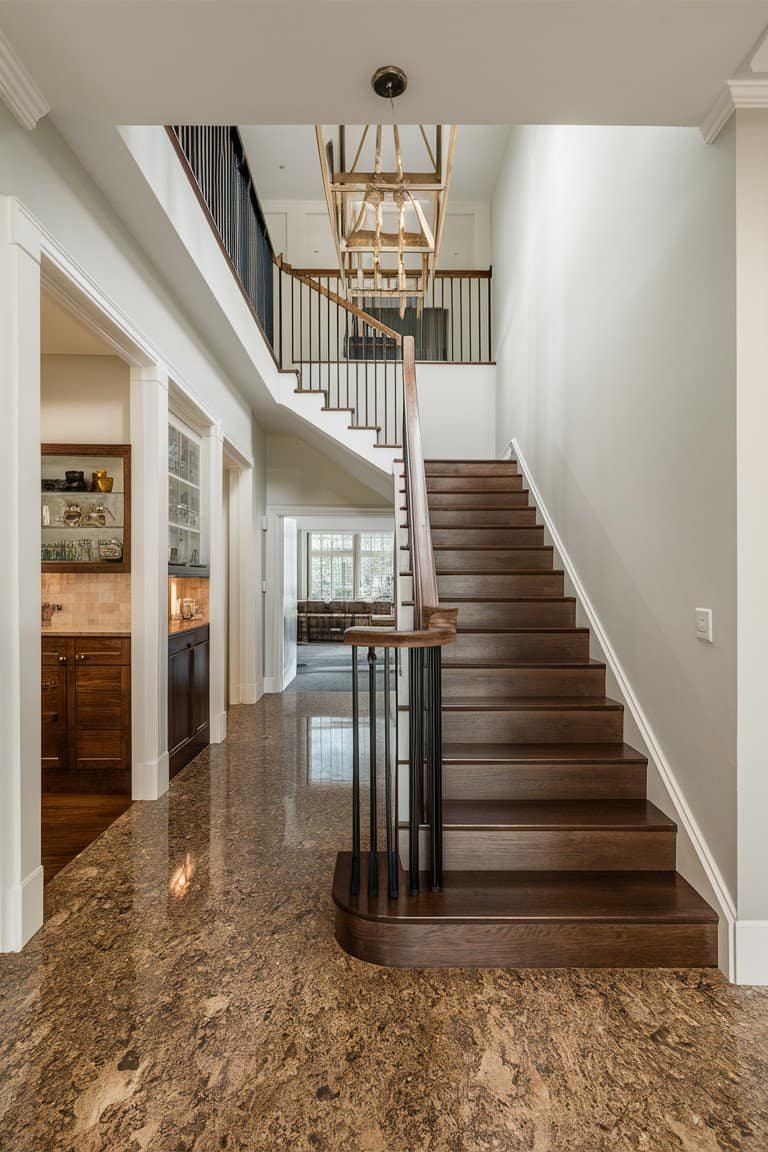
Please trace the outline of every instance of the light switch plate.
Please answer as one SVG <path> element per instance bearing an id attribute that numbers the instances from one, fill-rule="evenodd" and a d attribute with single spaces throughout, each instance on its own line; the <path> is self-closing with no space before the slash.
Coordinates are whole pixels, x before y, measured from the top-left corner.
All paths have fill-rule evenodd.
<path id="1" fill-rule="evenodd" d="M 705 608 L 695 608 L 696 628 L 696 635 L 698 639 L 709 644 L 713 642 L 713 631 L 712 610 Z"/>

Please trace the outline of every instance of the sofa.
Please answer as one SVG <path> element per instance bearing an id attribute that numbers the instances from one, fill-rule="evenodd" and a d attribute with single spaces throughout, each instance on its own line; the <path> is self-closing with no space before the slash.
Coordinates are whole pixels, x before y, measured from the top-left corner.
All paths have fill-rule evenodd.
<path id="1" fill-rule="evenodd" d="M 344 632 L 347 628 L 355 626 L 364 626 L 395 627 L 395 619 L 391 602 L 387 601 L 332 601 L 328 602 L 304 600 L 297 603 L 297 639 L 299 643 L 342 641 Z"/>

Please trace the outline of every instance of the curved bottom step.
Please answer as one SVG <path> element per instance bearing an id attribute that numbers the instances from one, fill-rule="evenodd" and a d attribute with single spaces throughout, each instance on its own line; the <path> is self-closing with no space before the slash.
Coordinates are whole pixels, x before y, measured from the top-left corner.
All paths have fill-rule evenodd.
<path id="1" fill-rule="evenodd" d="M 343 950 L 363 961 L 393 967 L 709 967 L 717 965 L 717 915 L 681 876 L 674 872 L 573 873 L 569 872 L 446 872 L 443 891 L 432 893 L 426 872 L 421 877 L 422 890 L 415 897 L 407 894 L 407 874 L 400 872 L 401 899 L 392 902 L 386 895 L 386 860 L 381 853 L 379 867 L 383 886 L 378 898 L 367 895 L 367 862 L 363 860 L 360 896 L 350 897 L 351 853 L 338 854 L 333 885 L 336 938 Z"/>

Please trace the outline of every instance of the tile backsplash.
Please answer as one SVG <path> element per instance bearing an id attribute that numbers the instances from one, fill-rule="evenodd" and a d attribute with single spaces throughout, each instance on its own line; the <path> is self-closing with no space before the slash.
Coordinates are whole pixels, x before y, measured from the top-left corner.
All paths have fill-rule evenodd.
<path id="1" fill-rule="evenodd" d="M 129 573 L 103 574 L 77 574 L 44 572 L 41 576 L 41 602 L 61 603 L 63 609 L 53 615 L 53 627 L 57 629 L 103 626 L 107 629 L 131 629 L 131 577 Z"/>
<path id="2" fill-rule="evenodd" d="M 209 580 L 196 577 L 168 577 L 168 611 L 169 621 L 173 622 L 181 618 L 181 600 L 190 599 L 194 601 L 196 606 L 195 619 L 198 623 L 209 623 Z"/>

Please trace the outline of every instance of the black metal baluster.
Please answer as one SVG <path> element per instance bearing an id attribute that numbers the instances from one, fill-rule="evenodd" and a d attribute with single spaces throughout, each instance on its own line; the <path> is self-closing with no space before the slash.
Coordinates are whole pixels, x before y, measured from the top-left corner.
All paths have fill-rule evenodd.
<path id="1" fill-rule="evenodd" d="M 335 348 L 336 362 L 337 392 L 337 405 L 341 408 L 340 383 L 340 363 L 341 359 L 340 342 L 340 308 L 337 303 L 335 307 L 336 315 L 336 350 Z M 339 288 L 341 287 L 338 283 L 337 277 L 337 284 Z"/>
<path id="2" fill-rule="evenodd" d="M 363 347 L 365 358 L 364 365 L 365 409 L 365 419 L 364 421 L 366 428 L 369 423 L 368 400 L 368 341 L 370 338 L 368 330 L 369 328 L 367 322 L 364 322 L 363 335 Z"/>
<path id="3" fill-rule="evenodd" d="M 308 301 L 307 305 L 309 330 L 308 333 L 308 351 L 309 373 L 309 389 L 313 390 L 313 358 L 312 335 L 312 294 L 311 289 L 307 285 L 308 297 Z"/>
<path id="4" fill-rule="evenodd" d="M 412 894 L 419 892 L 419 834 L 423 802 L 422 779 L 424 759 L 423 755 L 422 698 L 423 649 L 411 648 L 409 652 L 409 695 L 410 699 L 409 712 L 409 889 Z M 411 514 L 409 509 L 409 524 Z"/>
<path id="5" fill-rule="evenodd" d="M 385 808 L 386 830 L 386 845 L 388 864 L 388 897 L 397 900 L 399 893 L 398 831 L 396 817 L 397 805 L 393 803 L 393 780 L 391 750 L 391 695 L 390 672 L 390 648 L 385 646 L 384 653 L 384 714 L 385 736 L 385 787 L 386 791 Z M 397 787 L 397 778 L 395 773 L 394 786 Z"/>
<path id="6" fill-rule="evenodd" d="M 473 358 L 472 354 L 473 350 L 473 336 L 472 313 L 472 291 L 474 280 L 470 277 L 468 280 L 468 288 L 469 300 L 468 304 L 469 334 L 469 362 L 473 363 Z"/>
<path id="7" fill-rule="evenodd" d="M 460 348 L 460 362 L 463 362 L 463 296 L 463 278 L 459 278 L 459 326 Z"/>
<path id="8" fill-rule="evenodd" d="M 369 677 L 369 789 L 370 841 L 368 887 L 369 896 L 376 897 L 379 893 L 378 844 L 377 812 L 376 717 L 376 648 L 370 647 L 368 651 Z"/>
<path id="9" fill-rule="evenodd" d="M 303 369 L 303 304 L 304 284 L 300 280 L 298 289 L 299 295 L 299 388 L 303 388 L 303 382 L 304 378 Z"/>
<path id="10" fill-rule="evenodd" d="M 451 327 L 450 358 L 453 363 L 455 359 L 454 350 L 455 324 L 454 301 L 454 280 L 452 276 L 450 279 L 450 305 Z"/>
<path id="11" fill-rule="evenodd" d="M 352 646 L 353 701 L 352 699 L 353 725 L 352 739 L 353 749 L 353 770 L 352 793 L 353 808 L 352 817 L 352 860 L 350 890 L 352 895 L 358 895 L 360 888 L 360 766 L 359 741 L 359 695 L 358 672 L 358 651 L 357 646 Z"/>
<path id="12" fill-rule="evenodd" d="M 331 330 L 330 313 L 331 302 L 329 297 L 326 297 L 326 347 L 327 369 L 327 378 L 328 398 L 327 403 L 329 407 L 339 407 L 337 395 L 335 406 L 332 402 L 331 397 L 331 357 L 330 334 Z M 326 289 L 330 292 L 330 278 L 326 276 Z"/>
<path id="13" fill-rule="evenodd" d="M 433 892 L 442 888 L 442 844 L 443 838 L 442 815 L 442 753 L 441 650 L 439 645 L 427 650 L 430 734 L 429 739 L 429 762 L 428 767 L 429 781 L 431 860 L 431 875 Z"/>
<path id="14" fill-rule="evenodd" d="M 318 389 L 322 389 L 322 334 L 321 311 L 321 305 L 322 295 L 318 290 L 316 293 L 317 299 L 317 351 L 318 373 Z M 318 276 L 318 283 L 320 283 L 320 279 Z"/>
<path id="15" fill-rule="evenodd" d="M 283 352 L 283 276 L 282 269 L 277 268 L 278 286 L 278 346 L 279 350 L 278 361 L 281 371 L 284 367 Z"/>
<path id="16" fill-rule="evenodd" d="M 481 308 L 481 289 L 483 282 L 482 280 L 478 280 L 477 287 L 477 327 L 478 349 L 478 358 L 481 363 L 483 359 L 482 352 L 482 331 Z"/>

